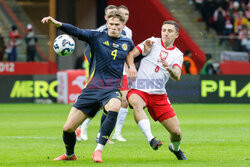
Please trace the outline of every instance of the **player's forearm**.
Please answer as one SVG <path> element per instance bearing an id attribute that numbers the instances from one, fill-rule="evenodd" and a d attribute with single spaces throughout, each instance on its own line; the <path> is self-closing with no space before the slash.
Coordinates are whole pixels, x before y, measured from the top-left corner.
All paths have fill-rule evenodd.
<path id="1" fill-rule="evenodd" d="M 62 27 L 61 25 L 60 30 L 61 30 L 68 34 L 76 37 L 81 40 L 83 40 L 89 43 L 90 43 L 90 33 L 88 32 L 92 32 L 90 30 L 82 29 L 81 29 L 70 24 L 64 23 L 62 23 Z"/>
<path id="2" fill-rule="evenodd" d="M 137 48 L 135 48 L 131 51 L 130 51 L 126 58 L 126 62 L 128 66 L 128 68 L 135 67 L 134 60 L 134 58 L 138 56 L 140 53 Z"/>
<path id="3" fill-rule="evenodd" d="M 62 22 L 60 22 L 55 20 L 52 22 L 50 22 L 58 28 L 62 26 Z"/>
<path id="4" fill-rule="evenodd" d="M 132 54 L 129 54 L 126 59 L 126 63 L 128 67 L 128 68 L 135 67 L 134 60 L 134 58 Z"/>
<path id="5" fill-rule="evenodd" d="M 62 27 L 61 25 L 60 30 L 61 30 L 70 35 L 76 36 L 80 36 L 81 33 L 79 32 L 81 32 L 80 29 L 70 24 L 64 23 L 62 23 Z"/>
<path id="6" fill-rule="evenodd" d="M 168 68 L 167 70 L 169 73 L 171 78 L 175 81 L 179 81 L 181 76 L 181 71 L 179 69 L 173 68 Z"/>

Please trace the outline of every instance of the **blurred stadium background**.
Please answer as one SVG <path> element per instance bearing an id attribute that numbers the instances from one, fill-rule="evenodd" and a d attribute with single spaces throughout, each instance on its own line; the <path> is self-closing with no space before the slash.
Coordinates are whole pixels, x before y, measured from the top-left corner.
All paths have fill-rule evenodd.
<path id="1" fill-rule="evenodd" d="M 206 0 L 202 1 L 184 0 L 138 0 L 134 1 L 118 0 L 74 0 L 70 1 L 66 0 L 0 0 L 0 26 L 5 43 L 7 47 L 10 40 L 9 35 L 12 26 L 15 25 L 23 38 L 18 40 L 20 44 L 17 48 L 17 61 L 13 62 L 7 61 L 7 48 L 0 65 L 1 97 L 0 102 L 56 102 L 58 95 L 64 91 L 57 91 L 57 79 L 56 75 L 60 71 L 67 73 L 67 77 L 74 75 L 70 82 L 76 80 L 75 83 L 68 83 L 71 89 L 80 89 L 77 83 L 85 78 L 77 78 L 76 69 L 82 69 L 83 55 L 85 48 L 85 43 L 75 38 L 76 44 L 76 50 L 71 56 L 63 57 L 56 55 L 51 46 L 56 36 L 62 33 L 53 27 L 46 24 L 41 24 L 40 20 L 45 16 L 50 15 L 61 21 L 73 24 L 81 28 L 94 29 L 105 23 L 104 16 L 104 8 L 109 4 L 113 4 L 118 6 L 122 4 L 126 5 L 130 11 L 130 18 L 127 24 L 133 31 L 133 38 L 135 45 L 151 36 L 160 36 L 160 28 L 164 20 L 176 20 L 181 26 L 180 31 L 180 35 L 175 44 L 184 53 L 191 52 L 191 57 L 195 64 L 199 74 L 206 61 L 206 54 L 212 55 L 212 63 L 215 70 L 215 75 L 183 75 L 181 82 L 177 83 L 171 82 L 167 85 L 169 93 L 173 102 L 214 102 L 249 103 L 249 76 L 250 72 L 249 57 L 249 46 L 246 47 L 241 45 L 241 41 L 245 38 L 249 40 L 247 34 L 249 32 L 249 17 L 250 5 L 248 1 L 226 1 Z M 36 50 L 35 62 L 26 62 L 26 45 L 24 37 L 27 33 L 27 25 L 31 23 L 38 39 Z M 231 32 L 226 34 L 227 20 L 226 12 L 230 14 L 231 24 Z M 66 96 L 71 96 L 71 102 L 75 99 L 80 92 L 68 92 Z M 244 12 L 244 18 L 247 22 L 240 23 L 237 21 L 240 12 Z M 216 22 L 219 13 L 224 17 L 224 21 Z M 61 81 L 66 78 L 61 74 Z M 221 5 L 224 8 L 218 12 Z M 247 26 L 247 32 L 243 27 Z"/>
<path id="2" fill-rule="evenodd" d="M 224 164 L 229 167 L 232 161 L 238 162 L 231 166 L 248 166 L 250 157 L 250 135 L 250 103 L 250 66 L 249 61 L 250 35 L 250 0 L 0 0 L 0 27 L 6 47 L 9 41 L 9 33 L 14 24 L 23 38 L 27 33 L 27 25 L 31 23 L 38 40 L 34 62 L 26 62 L 26 46 L 24 38 L 20 39 L 20 44 L 17 48 L 17 61 L 7 61 L 7 52 L 0 61 L 0 129 L 4 131 L 0 135 L 1 146 L 5 151 L 12 150 L 11 142 L 14 138 L 18 126 L 26 128 L 31 127 L 35 123 L 28 120 L 24 122 L 19 120 L 16 113 L 21 117 L 29 115 L 34 116 L 41 116 L 45 113 L 35 110 L 40 106 L 47 106 L 45 111 L 48 115 L 45 122 L 58 116 L 57 123 L 51 126 L 41 125 L 50 128 L 57 128 L 51 136 L 57 136 L 57 143 L 61 142 L 60 135 L 61 127 L 66 117 L 69 107 L 68 103 L 72 103 L 80 93 L 85 77 L 85 72 L 83 64 L 84 60 L 83 54 L 85 49 L 85 43 L 75 38 L 76 44 L 76 50 L 71 56 L 61 57 L 55 54 L 52 47 L 53 41 L 57 35 L 63 33 L 48 25 L 40 22 L 43 17 L 50 15 L 63 22 L 67 22 L 84 29 L 94 29 L 105 23 L 104 16 L 104 8 L 110 4 L 127 6 L 130 12 L 130 16 L 127 26 L 133 30 L 133 40 L 136 44 L 152 36 L 160 36 L 160 28 L 164 20 L 176 20 L 180 25 L 180 37 L 176 41 L 176 46 L 184 53 L 189 50 L 198 70 L 198 74 L 183 74 L 181 81 L 177 82 L 170 81 L 166 86 L 169 97 L 177 109 L 177 113 L 186 112 L 181 118 L 185 130 L 192 134 L 195 133 L 187 129 L 197 127 L 196 120 L 187 116 L 189 111 L 194 117 L 199 106 L 200 110 L 197 117 L 201 125 L 203 119 L 220 117 L 219 122 L 207 120 L 208 125 L 207 129 L 196 129 L 196 131 L 204 131 L 208 132 L 210 127 L 218 122 L 217 126 L 212 128 L 213 131 L 218 127 L 228 128 L 225 124 L 231 123 L 239 129 L 225 130 L 226 138 L 221 137 L 217 140 L 212 138 L 221 133 L 200 134 L 206 136 L 201 144 L 211 141 L 210 146 L 228 140 L 233 136 L 233 142 L 246 143 L 241 151 L 236 149 L 238 161 L 230 154 L 230 161 Z M 201 75 L 200 72 L 206 61 L 206 54 L 212 54 L 212 64 L 216 72 L 212 75 Z M 203 166 L 202 163 L 196 163 L 200 160 L 196 149 L 197 145 L 186 146 L 188 152 L 194 152 L 196 162 L 192 166 Z M 15 161 L 7 164 L 7 159 L 12 159 L 10 154 L 5 154 L 5 158 L 0 157 L 3 166 L 15 166 Z M 51 163 L 37 164 L 34 160 L 31 166 L 55 166 Z M 61 111 L 56 111 L 51 115 L 46 112 L 51 105 L 53 110 L 60 107 Z M 124 131 L 131 135 L 129 128 L 137 127 L 134 122 L 133 125 L 127 127 Z M 32 133 L 21 132 L 17 136 L 32 136 Z M 17 162 L 22 166 L 27 166 L 29 159 L 25 159 L 25 163 Z M 133 122 L 131 113 L 128 118 L 128 125 Z M 228 145 L 223 145 L 222 150 L 232 145 L 237 146 L 229 142 Z M 36 131 L 35 126 L 33 138 L 40 135 Z M 221 166 L 226 161 L 226 157 L 222 157 Z M 205 150 L 212 154 L 218 150 Z M 118 166 L 116 160 L 111 158 L 115 163 L 110 165 Z M 50 140 L 49 136 L 46 136 L 46 131 L 44 140 Z M 208 163 L 204 166 L 213 166 L 216 164 Z M 162 160 L 155 155 L 157 162 Z M 242 41 L 249 41 L 245 46 Z M 143 159 L 140 155 L 136 155 L 139 159 Z M 126 149 L 123 145 L 118 148 Z M 18 124 L 11 124 L 12 120 Z M 194 140 L 188 144 L 198 142 Z M 10 146 L 4 148 L 5 143 Z M 228 110 L 231 116 L 226 115 Z M 155 165 L 149 162 L 148 166 Z M 151 149 L 144 151 L 150 153 Z M 60 117 L 60 112 L 65 116 Z M 62 104 L 50 104 L 52 103 L 64 103 Z M 244 114 L 244 118 L 238 116 Z M 189 135 L 190 141 L 193 136 Z M 245 20 L 244 23 L 238 20 Z M 28 103 L 27 106 L 21 103 Z M 98 119 L 95 120 L 98 125 Z M 239 16 L 243 13 L 243 17 Z M 95 133 L 93 129 L 93 137 Z M 144 166 L 148 164 L 140 164 Z"/>

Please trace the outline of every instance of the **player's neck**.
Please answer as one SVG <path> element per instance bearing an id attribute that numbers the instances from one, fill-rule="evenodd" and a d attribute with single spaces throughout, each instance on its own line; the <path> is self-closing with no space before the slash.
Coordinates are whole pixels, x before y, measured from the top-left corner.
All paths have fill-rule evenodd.
<path id="1" fill-rule="evenodd" d="M 164 47 L 168 49 L 174 47 L 173 43 L 169 43 L 171 44 L 164 42 L 166 43 L 163 42 Z"/>

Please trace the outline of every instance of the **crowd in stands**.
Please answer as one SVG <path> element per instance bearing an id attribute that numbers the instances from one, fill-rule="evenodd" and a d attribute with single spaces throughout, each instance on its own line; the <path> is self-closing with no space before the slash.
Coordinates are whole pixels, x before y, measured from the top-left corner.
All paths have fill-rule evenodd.
<path id="1" fill-rule="evenodd" d="M 234 51 L 242 51 L 249 52 L 249 43 L 250 39 L 248 34 L 250 30 L 250 4 L 249 0 L 193 0 L 193 4 L 194 3 L 197 10 L 201 13 L 202 19 L 206 24 L 206 29 L 208 33 L 211 28 L 215 30 L 218 36 L 220 36 L 220 44 L 221 44 L 228 39 L 229 43 L 232 47 Z"/>
<path id="2" fill-rule="evenodd" d="M 2 34 L 2 30 L 0 26 L 0 61 L 4 61 L 4 60 L 13 62 L 17 61 L 18 56 L 17 47 L 18 47 L 23 44 L 23 37 L 18 30 L 16 26 L 17 25 L 13 25 L 12 24 L 11 29 L 8 35 L 8 39 L 5 39 Z M 33 30 L 33 26 L 30 24 L 27 25 L 27 31 L 24 40 L 26 44 L 26 61 L 35 61 L 36 47 L 37 39 Z"/>

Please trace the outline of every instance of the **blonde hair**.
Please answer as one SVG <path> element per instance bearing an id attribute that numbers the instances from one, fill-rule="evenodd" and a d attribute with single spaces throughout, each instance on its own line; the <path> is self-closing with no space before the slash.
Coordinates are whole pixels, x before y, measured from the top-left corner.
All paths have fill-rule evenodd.
<path id="1" fill-rule="evenodd" d="M 109 19 L 110 18 L 117 18 L 122 22 L 124 23 L 125 21 L 125 19 L 122 13 L 123 12 L 117 11 L 112 11 L 108 14 L 107 18 Z"/>

